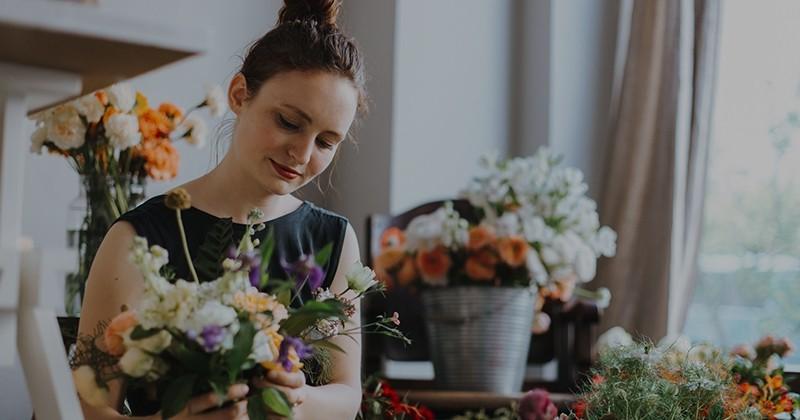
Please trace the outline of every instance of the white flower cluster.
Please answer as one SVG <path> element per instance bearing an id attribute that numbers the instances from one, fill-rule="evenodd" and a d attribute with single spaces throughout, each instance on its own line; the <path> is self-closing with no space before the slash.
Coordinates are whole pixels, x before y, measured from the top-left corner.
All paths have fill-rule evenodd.
<path id="1" fill-rule="evenodd" d="M 429 214 L 419 216 L 413 219 L 406 228 L 407 246 L 409 252 L 414 252 L 433 248 L 440 245 L 453 249 L 465 246 L 468 240 L 468 222 L 459 215 L 453 208 L 452 203 L 447 202 L 444 206 Z"/>
<path id="2" fill-rule="evenodd" d="M 559 167 L 560 158 L 547 148 L 542 148 L 533 156 L 502 161 L 491 157 L 482 158 L 481 165 L 488 172 L 485 176 L 474 179 L 462 193 L 472 205 L 482 210 L 485 218 L 482 223 L 492 227 L 498 236 L 523 236 L 537 251 L 530 252 L 527 264 L 534 280 L 542 286 L 562 278 L 574 277 L 583 282 L 592 281 L 596 272 L 596 259 L 601 256 L 613 256 L 616 251 L 616 233 L 608 227 L 600 225 L 595 202 L 585 195 L 588 189 L 581 172 L 573 168 Z"/>

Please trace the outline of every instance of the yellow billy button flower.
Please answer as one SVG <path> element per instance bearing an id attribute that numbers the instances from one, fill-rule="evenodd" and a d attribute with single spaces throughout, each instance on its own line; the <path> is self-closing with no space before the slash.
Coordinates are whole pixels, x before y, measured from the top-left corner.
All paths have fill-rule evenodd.
<path id="1" fill-rule="evenodd" d="M 165 200 L 165 205 L 169 208 L 175 210 L 185 210 L 191 207 L 191 197 L 189 193 L 183 188 L 175 188 L 167 193 Z"/>

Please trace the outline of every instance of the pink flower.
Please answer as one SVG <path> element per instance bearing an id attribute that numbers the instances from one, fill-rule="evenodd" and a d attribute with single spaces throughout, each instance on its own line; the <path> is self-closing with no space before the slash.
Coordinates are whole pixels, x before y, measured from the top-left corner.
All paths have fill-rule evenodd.
<path id="1" fill-rule="evenodd" d="M 522 420 L 552 420 L 558 415 L 558 411 L 556 407 L 550 399 L 547 391 L 543 389 L 538 388 L 528 392 L 520 399 L 518 413 Z"/>

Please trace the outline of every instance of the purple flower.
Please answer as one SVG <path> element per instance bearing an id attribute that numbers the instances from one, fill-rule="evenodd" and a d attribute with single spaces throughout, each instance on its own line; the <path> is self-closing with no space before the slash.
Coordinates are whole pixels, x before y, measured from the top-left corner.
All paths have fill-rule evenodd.
<path id="1" fill-rule="evenodd" d="M 224 330 L 221 326 L 213 325 L 206 325 L 203 329 L 199 336 L 201 343 L 204 348 L 205 352 L 211 352 L 215 351 L 222 342 L 224 338 Z"/>
<path id="2" fill-rule="evenodd" d="M 294 348 L 297 355 L 300 360 L 306 359 L 312 355 L 312 349 L 304 343 L 298 338 L 286 336 L 281 343 L 279 353 L 278 362 L 281 364 L 285 371 L 290 372 L 294 366 L 293 362 L 289 358 L 289 353 L 291 348 Z"/>
<path id="3" fill-rule="evenodd" d="M 241 264 L 241 270 L 249 270 L 249 282 L 254 287 L 258 287 L 261 282 L 261 272 L 260 268 L 261 262 L 259 256 L 252 251 L 237 255 L 237 248 L 232 246 L 227 250 L 226 258 L 238 260 Z"/>
<path id="4" fill-rule="evenodd" d="M 283 260 L 281 261 L 281 265 L 287 274 L 294 279 L 298 290 L 302 287 L 303 283 L 307 284 L 312 293 L 321 287 L 325 276 L 325 273 L 321 267 L 317 265 L 313 255 L 303 255 L 295 262 L 290 264 Z"/>

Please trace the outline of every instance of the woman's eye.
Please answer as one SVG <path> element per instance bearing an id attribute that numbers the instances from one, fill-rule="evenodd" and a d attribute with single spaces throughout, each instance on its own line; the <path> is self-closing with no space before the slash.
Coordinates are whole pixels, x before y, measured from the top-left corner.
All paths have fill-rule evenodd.
<path id="1" fill-rule="evenodd" d="M 278 114 L 278 121 L 280 126 L 288 130 L 292 130 L 292 131 L 300 129 L 298 125 L 294 124 L 288 120 L 282 115 Z"/>
<path id="2" fill-rule="evenodd" d="M 328 142 L 323 139 L 317 138 L 316 142 L 318 146 L 319 147 L 323 149 L 331 149 L 333 148 L 333 144 Z"/>

